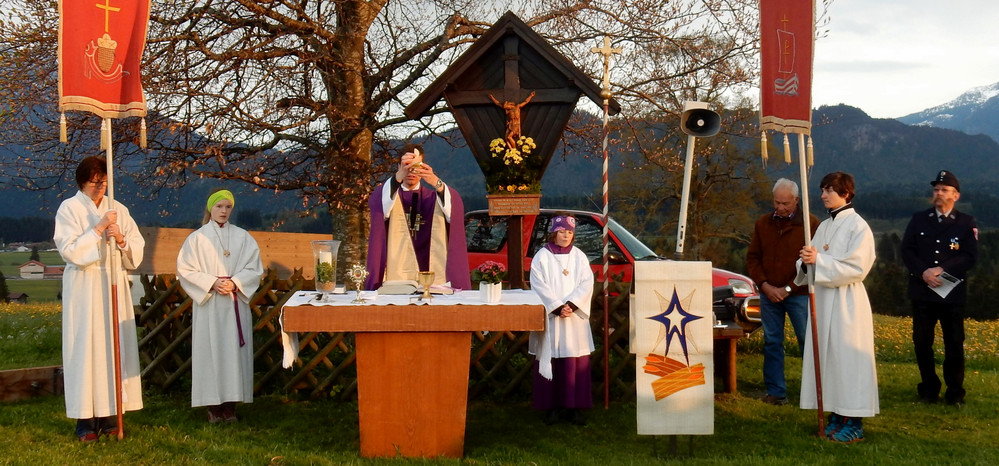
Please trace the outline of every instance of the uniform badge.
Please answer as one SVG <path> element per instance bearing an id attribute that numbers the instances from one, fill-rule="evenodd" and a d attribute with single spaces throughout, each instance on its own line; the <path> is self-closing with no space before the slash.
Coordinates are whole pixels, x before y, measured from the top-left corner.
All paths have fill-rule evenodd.
<path id="1" fill-rule="evenodd" d="M 952 250 L 959 250 L 960 248 L 959 239 L 958 237 L 954 237 L 950 239 L 950 243 L 949 248 Z"/>

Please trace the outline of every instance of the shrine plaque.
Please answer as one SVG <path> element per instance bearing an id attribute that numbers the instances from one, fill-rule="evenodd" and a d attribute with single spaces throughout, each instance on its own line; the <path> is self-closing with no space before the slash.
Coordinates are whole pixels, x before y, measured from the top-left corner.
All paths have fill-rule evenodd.
<path id="1" fill-rule="evenodd" d="M 537 215 L 540 210 L 540 200 L 541 194 L 510 194 L 508 195 L 487 195 L 489 215 L 494 216 L 533 215 Z"/>

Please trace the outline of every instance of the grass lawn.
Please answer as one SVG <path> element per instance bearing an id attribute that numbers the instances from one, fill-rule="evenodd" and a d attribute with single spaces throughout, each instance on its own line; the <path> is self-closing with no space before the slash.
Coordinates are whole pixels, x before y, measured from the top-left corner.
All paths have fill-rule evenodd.
<path id="1" fill-rule="evenodd" d="M 19 266 L 30 260 L 31 252 L 0 252 L 0 272 L 4 274 L 9 291 L 15 293 L 20 292 L 28 294 L 29 303 L 52 302 L 58 302 L 58 295 L 61 291 L 62 283 L 61 279 L 48 279 L 32 280 L 20 279 Z M 61 266 L 65 263 L 57 251 L 40 251 L 39 256 L 42 263 L 52 266 Z"/>
<path id="2" fill-rule="evenodd" d="M 757 400 L 763 394 L 761 340 L 758 334 L 739 342 L 738 394 L 716 396 L 714 436 L 678 437 L 679 457 L 670 456 L 670 437 L 637 436 L 634 403 L 613 402 L 609 410 L 598 407 L 588 413 L 589 424 L 583 428 L 564 423 L 546 427 L 527 400 L 517 399 L 507 403 L 472 402 L 468 409 L 464 458 L 456 460 L 430 459 L 360 459 L 357 404 L 324 400 L 305 402 L 278 395 L 258 397 L 254 403 L 239 407 L 241 422 L 230 425 L 207 425 L 204 409 L 189 408 L 189 393 L 145 394 L 145 409 L 125 415 L 127 437 L 121 442 L 106 438 L 88 446 L 76 442 L 72 420 L 66 419 L 61 397 L 47 397 L 0 406 L 0 460 L 0 464 L 210 464 L 361 465 L 389 464 L 558 465 L 653 465 L 672 459 L 694 464 L 798 465 L 803 464 L 994 464 L 999 455 L 999 389 L 999 323 L 968 322 L 967 404 L 959 408 L 945 404 L 927 405 L 917 403 L 914 388 L 918 378 L 908 341 L 909 318 L 875 316 L 881 414 L 864 422 L 866 441 L 852 445 L 838 445 L 816 437 L 816 413 L 796 408 L 801 358 L 792 354 L 786 363 L 792 404 L 775 408 Z M 38 327 L 50 329 L 45 316 L 59 314 L 35 309 L 33 318 L 20 317 L 20 327 L 30 327 L 30 322 L 41 322 Z M 0 325 L 23 312 L 4 308 L 0 310 Z M 0 340 L 0 361 L 8 358 L 8 340 Z M 53 351 L 48 347 L 33 350 L 37 354 Z"/>

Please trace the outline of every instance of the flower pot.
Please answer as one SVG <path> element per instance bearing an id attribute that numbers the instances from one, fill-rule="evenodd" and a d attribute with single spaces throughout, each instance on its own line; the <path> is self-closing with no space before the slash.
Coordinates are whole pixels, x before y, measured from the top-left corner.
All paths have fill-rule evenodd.
<path id="1" fill-rule="evenodd" d="M 500 301 L 502 285 L 501 283 L 492 284 L 484 282 L 479 283 L 480 298 L 483 302 L 490 303 L 496 303 Z"/>

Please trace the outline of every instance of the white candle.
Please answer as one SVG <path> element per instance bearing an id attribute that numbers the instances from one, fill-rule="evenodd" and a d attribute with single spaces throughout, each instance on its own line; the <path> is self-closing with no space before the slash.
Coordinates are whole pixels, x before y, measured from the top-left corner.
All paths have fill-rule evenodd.
<path id="1" fill-rule="evenodd" d="M 330 251 L 320 251 L 319 254 L 319 262 L 322 263 L 328 263 L 332 265 L 332 252 Z"/>

